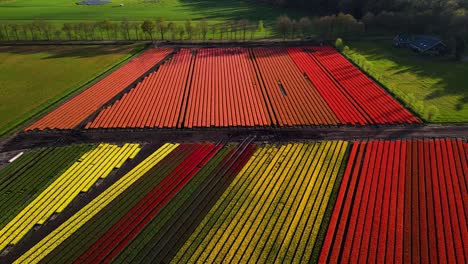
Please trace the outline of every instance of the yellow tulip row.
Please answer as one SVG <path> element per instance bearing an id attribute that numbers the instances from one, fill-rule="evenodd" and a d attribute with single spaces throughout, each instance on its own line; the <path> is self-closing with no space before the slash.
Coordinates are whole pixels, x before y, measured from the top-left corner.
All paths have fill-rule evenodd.
<path id="1" fill-rule="evenodd" d="M 267 146 L 259 148 L 177 254 L 172 262 L 207 263 L 233 262 L 238 263 L 309 262 L 328 203 L 339 172 L 343 165 L 349 143 L 340 141 L 308 144 L 291 144 L 280 146 Z"/>
<path id="2" fill-rule="evenodd" d="M 138 144 L 126 144 L 121 147 L 116 145 L 102 144 L 94 149 L 86 153 L 51 184 L 35 199 L 29 204 L 13 219 L 0 231 L 0 250 L 2 250 L 7 246 L 16 244 L 36 225 L 42 225 L 55 213 L 61 213 L 76 197 L 81 192 L 87 192 L 95 183 L 100 178 L 104 178 L 108 176 L 114 168 L 119 167 L 128 159 L 136 155 L 140 149 Z"/>
<path id="3" fill-rule="evenodd" d="M 14 262 L 17 263 L 37 263 L 40 261 L 87 222 L 121 194 L 129 187 L 148 172 L 153 167 L 158 163 L 178 146 L 178 144 L 165 144 L 133 169 L 116 182 L 74 215 L 43 239 L 27 252 Z"/>

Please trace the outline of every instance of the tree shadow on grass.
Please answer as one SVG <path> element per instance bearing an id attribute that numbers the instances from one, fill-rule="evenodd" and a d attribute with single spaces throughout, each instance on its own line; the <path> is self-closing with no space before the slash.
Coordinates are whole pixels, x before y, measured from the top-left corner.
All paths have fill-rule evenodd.
<path id="1" fill-rule="evenodd" d="M 264 20 L 269 21 L 275 20 L 279 16 L 283 14 L 287 14 L 295 18 L 299 18 L 301 16 L 306 16 L 306 13 L 300 10 L 294 9 L 289 9 L 274 7 L 273 6 L 261 3 L 256 3 L 248 1 L 244 1 L 236 0 L 238 1 L 218 0 L 180 0 L 183 7 L 194 13 L 200 13 L 200 16 L 209 20 L 233 20 L 248 19 L 252 21 Z M 222 13 L 218 12 L 222 9 Z"/>
<path id="2" fill-rule="evenodd" d="M 44 60 L 50 59 L 67 58 L 90 58 L 98 56 L 102 56 L 114 54 L 119 54 L 123 55 L 128 54 L 135 49 L 135 46 L 121 45 L 111 45 L 107 46 L 97 45 L 87 45 L 83 46 L 79 45 L 72 46 L 0 46 L 0 53 L 9 53 L 21 55 L 30 55 L 40 53 L 46 53 L 50 55 L 40 58 Z"/>
<path id="3" fill-rule="evenodd" d="M 410 73 L 423 78 L 430 78 L 439 81 L 430 85 L 438 88 L 430 88 L 429 94 L 425 96 L 424 100 L 430 100 L 444 97 L 450 95 L 461 96 L 454 108 L 459 111 L 463 109 L 468 102 L 468 63 L 456 62 L 449 58 L 442 58 L 418 55 L 408 50 L 399 50 L 392 47 L 390 42 L 386 43 L 380 43 L 369 45 L 364 45 L 359 48 L 359 52 L 375 63 L 381 60 L 389 60 L 394 62 L 397 66 L 390 67 L 389 71 L 399 74 Z M 389 47 L 384 47 L 385 44 Z M 374 45 L 378 45 L 376 48 Z"/>

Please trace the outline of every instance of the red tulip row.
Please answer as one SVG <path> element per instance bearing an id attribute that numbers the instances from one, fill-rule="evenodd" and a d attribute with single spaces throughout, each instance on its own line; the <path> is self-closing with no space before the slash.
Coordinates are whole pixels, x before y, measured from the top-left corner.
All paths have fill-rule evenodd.
<path id="1" fill-rule="evenodd" d="M 120 68 L 107 76 L 86 90 L 48 114 L 30 126 L 26 128 L 26 131 L 52 129 L 72 129 L 76 127 L 88 117 L 98 110 L 99 108 L 125 89 L 153 67 L 170 53 L 173 51 L 170 49 L 150 49 L 145 52 Z"/>
<path id="2" fill-rule="evenodd" d="M 364 122 L 367 114 L 367 123 L 374 124 L 416 123 L 421 122 L 374 82 L 334 49 L 330 47 L 311 47 L 306 49 L 310 58 L 306 60 L 310 65 L 300 66 L 305 67 L 309 75 L 315 74 L 320 75 L 324 78 L 329 78 L 335 84 L 329 87 L 328 92 L 334 90 L 338 92 L 339 97 L 333 98 L 343 104 L 342 109 L 336 111 L 349 111 L 349 114 L 353 116 L 350 123 L 358 121 L 360 123 Z M 316 71 L 312 73 L 308 67 L 313 67 L 314 62 L 318 67 L 323 66 L 322 71 Z M 329 104 L 333 104 L 332 99 L 328 98 Z M 312 79 L 317 79 L 318 77 Z"/>
<path id="3" fill-rule="evenodd" d="M 360 104 L 353 99 L 348 93 L 327 71 L 317 60 L 316 58 L 302 48 L 289 48 L 288 50 L 289 54 L 301 71 L 305 73 L 339 119 L 341 124 L 363 125 L 375 123 L 366 111 L 362 108 Z"/>
<path id="4" fill-rule="evenodd" d="M 182 49 L 164 64 L 112 105 L 99 112 L 96 118 L 84 127 L 88 129 L 105 128 L 177 128 L 210 127 L 309 126 L 347 124 L 356 125 L 409 123 L 419 123 L 420 121 L 375 83 L 331 47 L 309 47 L 307 48 L 226 48 Z M 44 129 L 73 129 L 140 77 L 172 51 L 168 49 L 152 50 L 146 52 L 35 123 L 25 130 Z"/>
<path id="5" fill-rule="evenodd" d="M 188 145 L 189 144 L 180 146 L 190 153 L 188 157 L 168 175 L 150 192 L 122 218 L 107 231 L 105 235 L 101 237 L 83 254 L 74 263 L 109 263 L 134 237 L 138 235 L 141 231 L 178 192 L 213 156 L 222 147 L 211 144 L 202 144 L 198 145 L 194 144 Z"/>
<path id="6" fill-rule="evenodd" d="M 359 142 L 353 146 L 327 231 L 319 260 L 320 263 L 450 263 L 468 263 L 468 228 L 467 224 L 468 204 L 468 170 L 466 144 L 459 140 L 443 140 L 408 140 Z"/>
<path id="7" fill-rule="evenodd" d="M 308 81 L 304 77 L 288 54 L 287 48 L 256 48 L 252 50 L 258 70 L 258 74 L 262 79 L 264 86 L 264 92 L 267 96 L 267 101 L 271 103 L 273 112 L 276 118 L 278 126 L 297 126 L 320 125 L 335 125 L 341 122 L 320 95 L 314 86 Z"/>
<path id="8" fill-rule="evenodd" d="M 127 94 L 110 106 L 101 111 L 95 120 L 87 124 L 85 128 L 146 128 L 144 127 L 157 128 L 176 127 L 181 113 L 181 107 L 188 81 L 187 74 L 190 76 L 190 72 L 192 68 L 193 58 L 190 49 L 183 49 L 169 60 L 159 67 L 158 71 L 152 73 Z"/>
<path id="9" fill-rule="evenodd" d="M 190 91 L 187 104 L 187 108 L 183 122 L 185 127 L 189 128 L 196 127 L 221 127 L 238 126 L 236 127 L 268 126 L 272 124 L 266 103 L 263 97 L 261 89 L 252 62 L 250 58 L 248 49 L 234 48 L 221 49 L 220 47 L 213 49 L 200 49 L 197 54 Z"/>

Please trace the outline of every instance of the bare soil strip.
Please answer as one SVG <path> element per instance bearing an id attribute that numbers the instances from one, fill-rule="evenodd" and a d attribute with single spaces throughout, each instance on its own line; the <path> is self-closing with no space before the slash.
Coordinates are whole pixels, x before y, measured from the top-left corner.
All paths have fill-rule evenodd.
<path id="1" fill-rule="evenodd" d="M 40 131 L 25 133 L 20 133 L 11 139 L 0 142 L 0 153 L 33 148 L 51 146 L 60 146 L 77 143 L 98 143 L 102 142 L 115 143 L 122 143 L 137 142 L 158 144 L 164 142 L 190 142 L 209 141 L 213 142 L 222 140 L 239 141 L 250 136 L 256 136 L 258 141 L 289 142 L 308 140 L 332 140 L 383 139 L 432 138 L 468 138 L 468 125 L 406 125 L 404 126 L 385 126 L 351 127 L 346 126 L 330 127 L 265 128 L 240 128 L 212 129 L 185 129 L 181 130 L 171 129 L 143 129 L 139 130 L 127 129 L 116 130 L 68 131 Z"/>

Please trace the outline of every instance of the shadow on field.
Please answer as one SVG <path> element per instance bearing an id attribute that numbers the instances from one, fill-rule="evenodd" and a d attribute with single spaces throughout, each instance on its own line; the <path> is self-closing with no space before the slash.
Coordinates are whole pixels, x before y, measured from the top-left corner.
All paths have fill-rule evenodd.
<path id="1" fill-rule="evenodd" d="M 102 55 L 117 54 L 127 54 L 135 47 L 131 46 L 104 46 L 100 45 L 90 46 L 84 46 L 78 45 L 76 46 L 0 46 L 0 53 L 9 53 L 21 55 L 31 55 L 37 53 L 46 53 L 49 55 L 42 58 L 43 60 L 50 59 L 64 58 L 68 57 L 83 58 L 88 58 Z"/>
<path id="2" fill-rule="evenodd" d="M 461 96 L 455 106 L 458 111 L 462 110 L 468 103 L 468 89 L 465 88 L 468 81 L 468 63 L 456 62 L 451 58 L 445 57 L 443 58 L 419 55 L 408 50 L 402 50 L 391 47 L 391 43 L 381 43 L 373 44 L 355 43 L 359 45 L 359 52 L 375 63 L 381 60 L 389 60 L 398 65 L 388 69 L 397 74 L 409 73 L 414 74 L 421 78 L 421 81 L 424 85 L 424 78 L 429 78 L 439 80 L 435 83 L 428 83 L 426 86 L 429 93 L 425 96 L 424 100 L 429 100 L 451 95 Z"/>
<path id="3" fill-rule="evenodd" d="M 285 13 L 293 17 L 299 17 L 302 13 L 298 10 L 290 9 L 281 10 L 265 4 L 261 4 L 251 1 L 214 0 L 179 0 L 182 4 L 183 7 L 194 13 L 199 13 L 201 17 L 211 20 L 234 20 L 247 19 L 254 21 L 261 19 L 270 21 L 274 20 L 279 16 Z M 302 15 L 306 15 L 303 12 Z"/>

